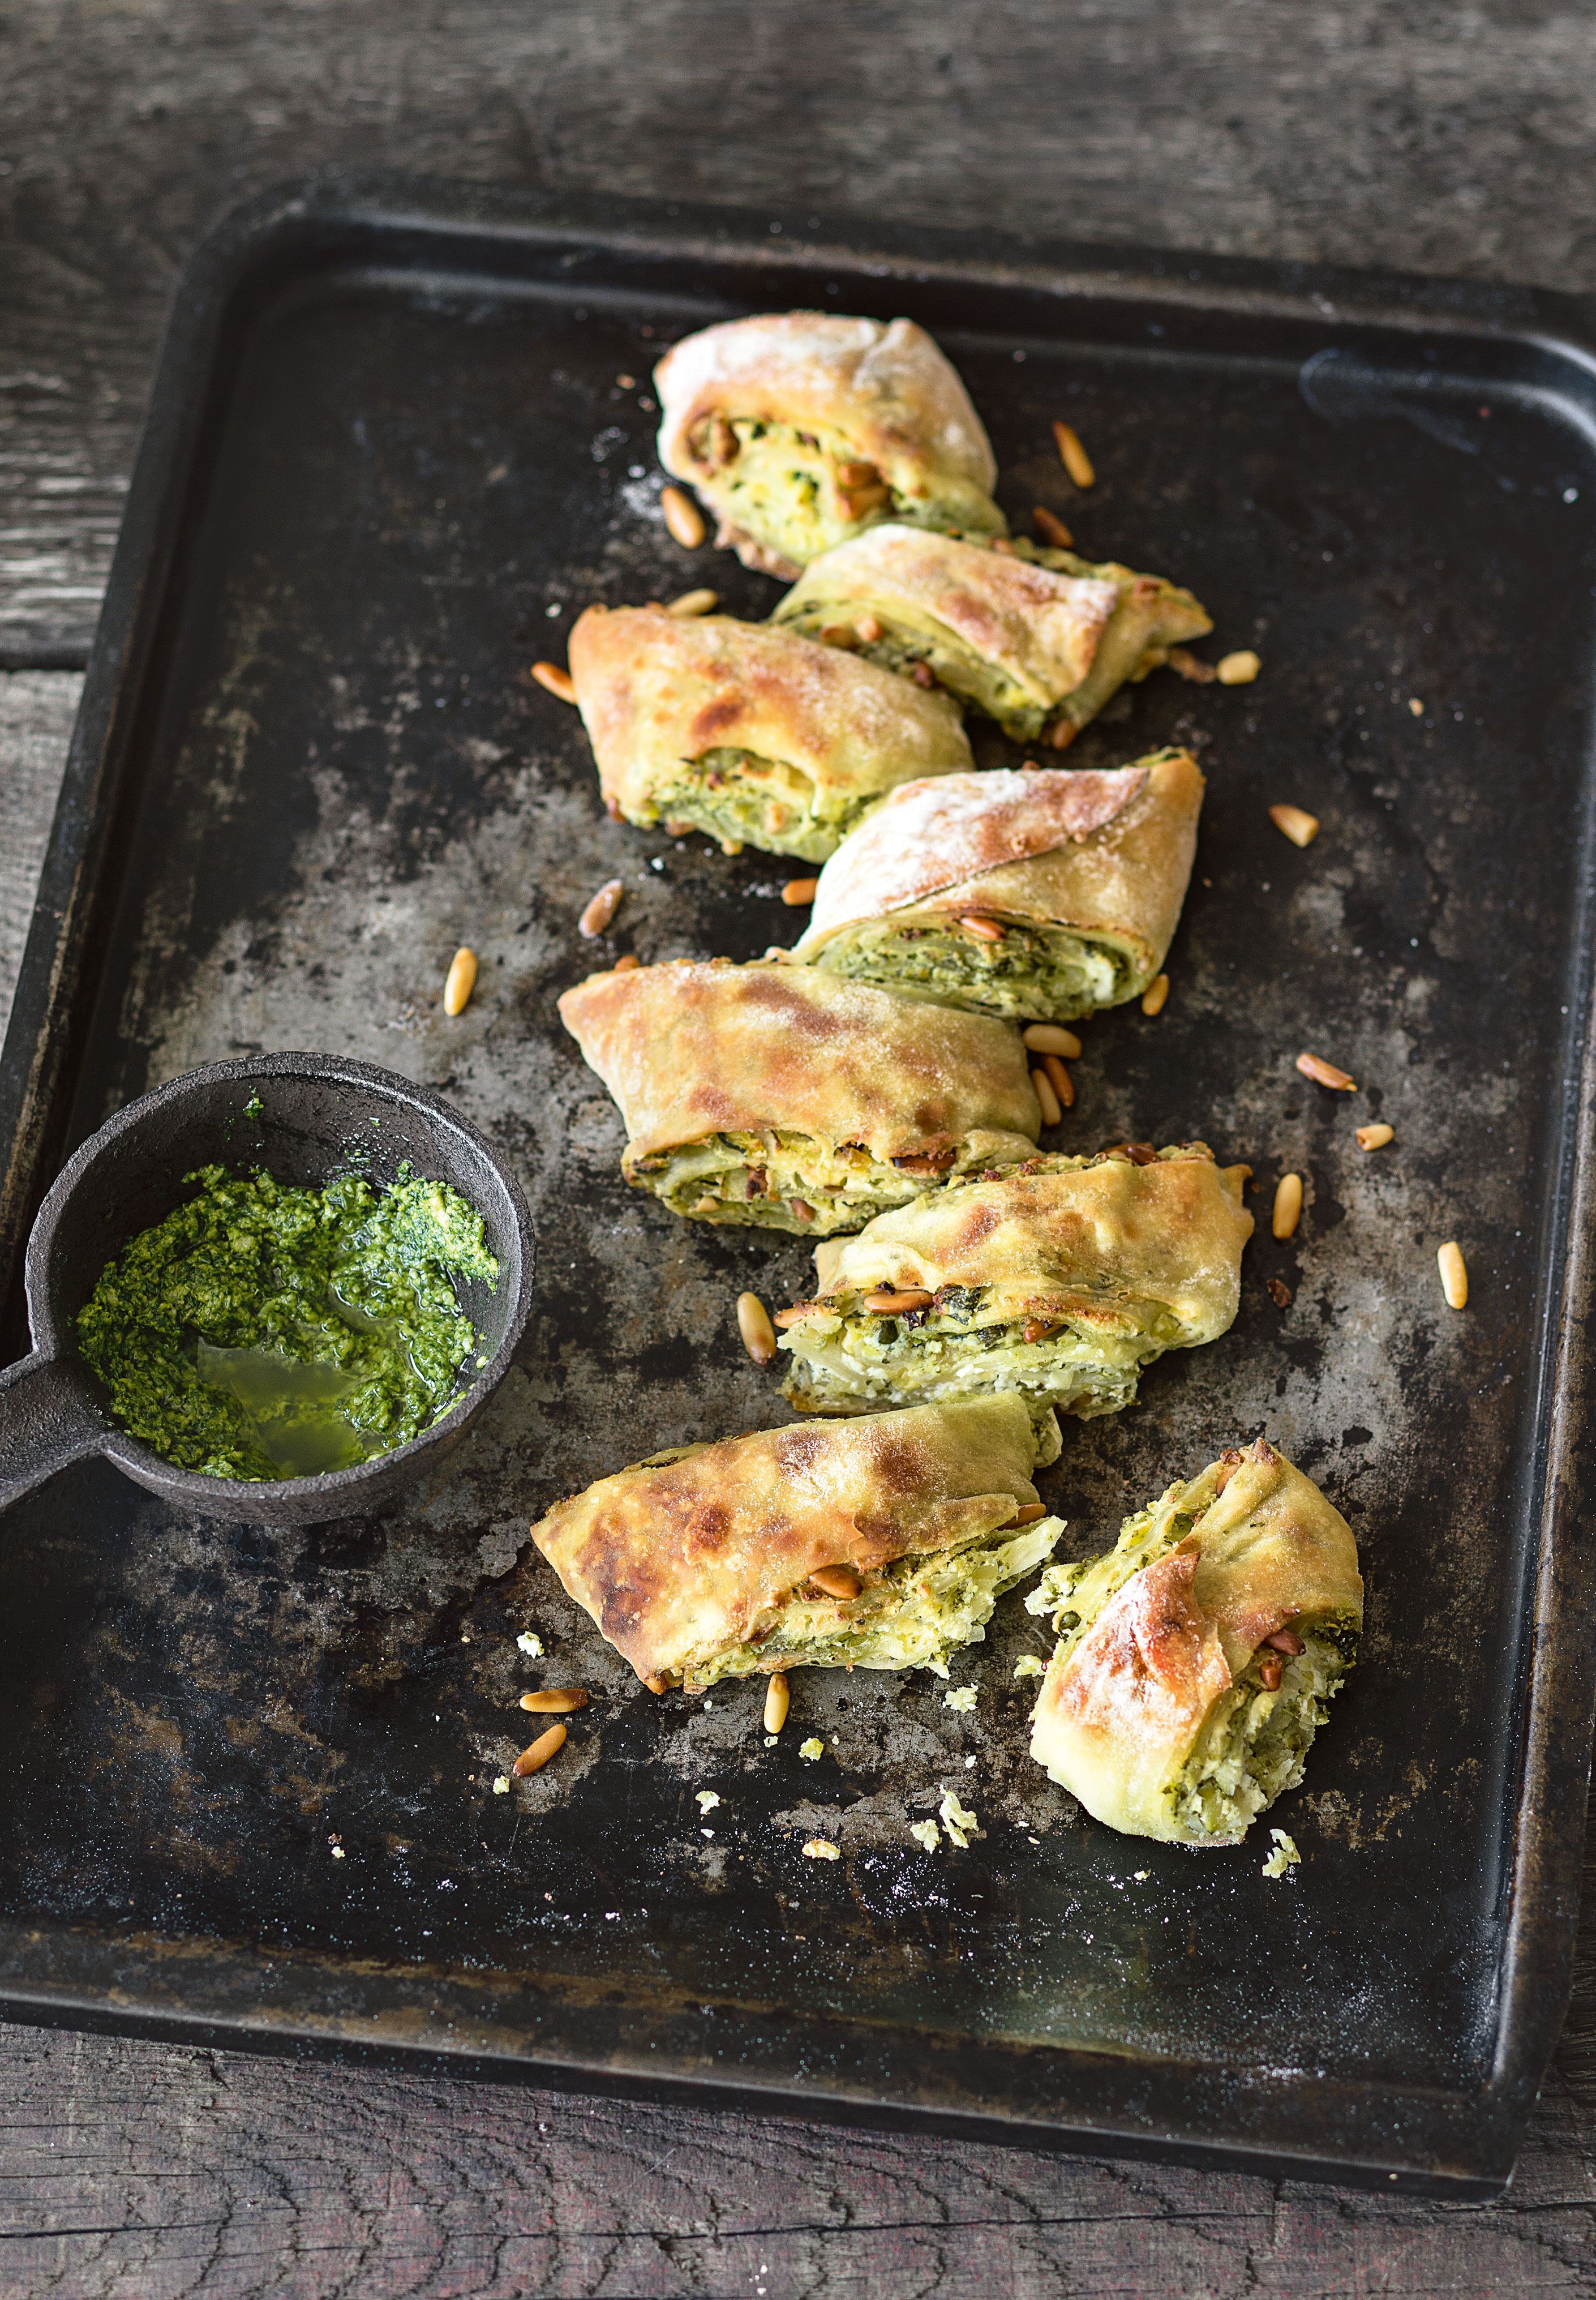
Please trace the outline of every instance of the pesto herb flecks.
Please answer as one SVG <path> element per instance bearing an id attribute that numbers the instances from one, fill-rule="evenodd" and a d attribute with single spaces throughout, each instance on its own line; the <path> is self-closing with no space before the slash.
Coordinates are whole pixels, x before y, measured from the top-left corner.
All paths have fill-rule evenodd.
<path id="1" fill-rule="evenodd" d="M 197 1195 L 133 1240 L 103 1272 L 77 1323 L 82 1355 L 108 1388 L 115 1421 L 177 1466 L 205 1474 L 262 1480 L 354 1465 L 415 1438 L 445 1411 L 479 1337 L 455 1299 L 454 1279 L 495 1284 L 499 1271 L 477 1211 L 452 1187 L 403 1172 L 395 1186 L 380 1192 L 358 1176 L 340 1176 L 320 1190 L 283 1186 L 263 1172 L 240 1177 L 213 1164 L 187 1176 Z"/>

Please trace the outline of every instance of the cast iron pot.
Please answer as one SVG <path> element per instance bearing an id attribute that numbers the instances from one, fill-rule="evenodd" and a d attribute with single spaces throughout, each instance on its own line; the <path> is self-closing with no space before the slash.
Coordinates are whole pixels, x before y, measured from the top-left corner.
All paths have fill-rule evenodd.
<path id="1" fill-rule="evenodd" d="M 71 1463 L 97 1452 L 144 1487 L 195 1512 L 240 1521 L 310 1523 L 391 1507 L 458 1440 L 506 1372 L 529 1311 L 536 1249 L 530 1217 L 520 1187 L 482 1137 L 439 1098 L 395 1074 L 359 1062 L 316 1054 L 283 1053 L 211 1065 L 187 1074 L 135 1101 L 105 1124 L 69 1159 L 44 1201 L 28 1241 L 25 1276 L 34 1353 L 0 1374 L 0 1508 Z M 242 1171 L 262 1167 L 282 1184 L 320 1187 L 337 1171 L 359 1171 L 377 1187 L 393 1182 L 406 1162 L 421 1176 L 451 1183 L 479 1212 L 500 1274 L 493 1292 L 476 1281 L 462 1288 L 461 1305 L 478 1329 L 488 1362 L 441 1419 L 416 1438 L 358 1467 L 278 1480 L 245 1481 L 180 1471 L 112 1422 L 98 1383 L 76 1353 L 75 1321 L 108 1260 L 184 1200 L 183 1176 L 212 1162 Z"/>

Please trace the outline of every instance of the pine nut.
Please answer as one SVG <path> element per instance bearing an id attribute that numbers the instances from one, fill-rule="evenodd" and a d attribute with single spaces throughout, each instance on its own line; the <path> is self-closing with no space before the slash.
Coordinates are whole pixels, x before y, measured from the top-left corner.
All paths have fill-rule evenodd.
<path id="1" fill-rule="evenodd" d="M 1356 1138 L 1361 1149 L 1370 1152 L 1387 1146 L 1394 1138 L 1394 1129 L 1388 1123 L 1379 1122 L 1358 1128 L 1356 1131 Z"/>
<path id="2" fill-rule="evenodd" d="M 605 883 L 586 905 L 578 919 L 578 931 L 585 938 L 597 938 L 604 934 L 612 921 L 624 892 L 624 882 L 618 878 Z"/>
<path id="3" fill-rule="evenodd" d="M 666 604 L 665 612 L 671 616 L 681 618 L 695 618 L 711 613 L 719 604 L 719 594 L 711 588 L 694 588 L 681 595 Z"/>
<path id="4" fill-rule="evenodd" d="M 663 1695 L 668 1689 L 668 1679 L 662 1673 L 647 1676 L 644 1680 L 646 1689 L 655 1696 Z"/>
<path id="5" fill-rule="evenodd" d="M 1048 1076 L 1061 1110 L 1072 1108 L 1075 1099 L 1075 1091 L 1070 1075 L 1062 1060 L 1055 1054 L 1049 1053 L 1043 1055 L 1041 1066 Z"/>
<path id="6" fill-rule="evenodd" d="M 877 618 L 868 612 L 856 618 L 855 635 L 860 644 L 866 646 L 874 646 L 882 638 L 882 627 Z"/>
<path id="7" fill-rule="evenodd" d="M 472 995 L 478 971 L 478 962 L 473 951 L 462 946 L 455 953 L 447 973 L 444 995 L 444 1006 L 446 1016 L 457 1017 L 463 1012 Z"/>
<path id="8" fill-rule="evenodd" d="M 763 1724 L 766 1734 L 778 1735 L 785 1726 L 790 1708 L 790 1689 L 786 1673 L 777 1671 L 769 1679 L 763 1710 Z"/>
<path id="9" fill-rule="evenodd" d="M 840 1858 L 840 1848 L 833 1842 L 821 1838 L 812 1838 L 804 1843 L 802 1850 L 804 1856 L 819 1860 L 835 1861 Z"/>
<path id="10" fill-rule="evenodd" d="M 1042 540 L 1052 546 L 1067 549 L 1072 547 L 1074 539 L 1071 531 L 1065 523 L 1046 507 L 1038 505 L 1033 509 L 1033 522 Z"/>
<path id="11" fill-rule="evenodd" d="M 539 1771 L 555 1755 L 567 1738 L 567 1729 L 563 1723 L 555 1723 L 520 1753 L 511 1768 L 512 1778 L 524 1779 Z"/>
<path id="12" fill-rule="evenodd" d="M 1448 1242 L 1439 1248 L 1437 1259 L 1444 1296 L 1449 1306 L 1456 1311 L 1467 1306 L 1468 1296 L 1468 1281 L 1467 1269 L 1462 1252 L 1456 1242 Z"/>
<path id="13" fill-rule="evenodd" d="M 1276 1654 L 1260 1659 L 1259 1663 L 1259 1676 L 1264 1688 L 1270 1690 L 1279 1689 L 1284 1666 L 1282 1658 Z"/>
<path id="14" fill-rule="evenodd" d="M 1357 1092 L 1356 1082 L 1350 1075 L 1333 1064 L 1314 1054 L 1304 1052 L 1296 1058 L 1295 1067 L 1301 1074 L 1333 1090 L 1351 1092 Z"/>
<path id="15" fill-rule="evenodd" d="M 781 894 L 781 901 L 788 907 L 800 907 L 812 904 L 818 890 L 819 878 L 810 877 L 793 879 L 784 885 Z"/>
<path id="16" fill-rule="evenodd" d="M 612 971 L 617 972 L 633 971 L 639 967 L 640 962 L 635 953 L 628 953 L 622 955 L 616 960 Z"/>
<path id="17" fill-rule="evenodd" d="M 531 666 L 531 677 L 549 692 L 567 704 L 576 704 L 577 696 L 574 682 L 569 671 L 551 662 L 540 661 Z"/>
<path id="18" fill-rule="evenodd" d="M 889 1289 L 883 1288 L 865 1296 L 862 1306 L 874 1314 L 897 1314 L 930 1306 L 934 1297 L 929 1291 L 916 1288 Z"/>
<path id="19" fill-rule="evenodd" d="M 1038 1521 L 1048 1513 L 1044 1504 L 1038 1502 L 1021 1505 L 1006 1523 L 1005 1530 L 1010 1527 L 1018 1527 Z"/>
<path id="20" fill-rule="evenodd" d="M 1267 1636 L 1263 1643 L 1289 1656 L 1301 1656 L 1305 1650 L 1303 1640 L 1289 1629 L 1283 1628 Z"/>
<path id="21" fill-rule="evenodd" d="M 775 1358 L 777 1344 L 770 1317 L 757 1295 L 745 1291 L 737 1296 L 736 1312 L 739 1330 L 746 1353 L 756 1365 L 766 1366 Z"/>
<path id="22" fill-rule="evenodd" d="M 981 914 L 970 913 L 960 916 L 959 923 L 964 929 L 980 938 L 994 943 L 1003 940 L 1006 930 L 1001 922 Z"/>
<path id="23" fill-rule="evenodd" d="M 1023 1042 L 1027 1049 L 1039 1054 L 1052 1054 L 1068 1060 L 1079 1059 L 1083 1050 L 1081 1040 L 1072 1031 L 1055 1024 L 1034 1023 L 1026 1028 L 1022 1033 Z"/>
<path id="24" fill-rule="evenodd" d="M 702 516 L 696 504 L 678 488 L 668 486 L 661 492 L 661 508 L 665 523 L 673 539 L 685 549 L 696 549 L 704 542 L 706 529 Z"/>
<path id="25" fill-rule="evenodd" d="M 775 1328 L 784 1330 L 813 1313 L 819 1305 L 811 1304 L 799 1304 L 776 1312 L 772 1322 Z"/>
<path id="26" fill-rule="evenodd" d="M 792 1212 L 800 1221 L 811 1221 L 815 1219 L 815 1211 L 811 1204 L 799 1197 L 794 1197 L 789 1201 Z"/>
<path id="27" fill-rule="evenodd" d="M 1043 1126 L 1055 1127 L 1060 1122 L 1062 1112 L 1051 1080 L 1041 1068 L 1033 1068 L 1029 1075 L 1040 1106 Z"/>
<path id="28" fill-rule="evenodd" d="M 1268 812 L 1272 822 L 1293 843 L 1300 848 L 1306 848 L 1318 835 L 1321 826 L 1319 819 L 1302 809 L 1289 804 L 1270 805 Z"/>
<path id="29" fill-rule="evenodd" d="M 1256 681 L 1261 669 L 1260 659 L 1253 650 L 1238 650 L 1224 656 L 1216 666 L 1216 675 L 1219 682 L 1227 686 L 1243 685 Z"/>
<path id="30" fill-rule="evenodd" d="M 1167 973 L 1160 973 L 1148 988 L 1141 1001 L 1142 1011 L 1145 1016 L 1155 1017 L 1162 1012 L 1169 996 L 1170 979 Z"/>
<path id="31" fill-rule="evenodd" d="M 859 1596 L 863 1586 L 860 1576 L 849 1566 L 840 1564 L 811 1570 L 808 1579 L 826 1594 L 841 1601 L 849 1601 Z"/>
<path id="32" fill-rule="evenodd" d="M 1287 1239 L 1294 1235 L 1300 1221 L 1303 1201 L 1303 1185 L 1301 1177 L 1293 1171 L 1282 1175 L 1277 1184 L 1272 1212 L 1272 1234 L 1276 1240 Z"/>
<path id="33" fill-rule="evenodd" d="M 1055 421 L 1052 429 L 1060 457 L 1074 483 L 1082 489 L 1090 488 L 1094 482 L 1094 469 L 1077 435 L 1070 426 L 1060 421 Z"/>
<path id="34" fill-rule="evenodd" d="M 589 1704 L 589 1696 L 585 1688 L 553 1688 L 525 1693 L 520 1697 L 520 1706 L 524 1711 L 543 1713 L 567 1713 L 585 1708 Z"/>

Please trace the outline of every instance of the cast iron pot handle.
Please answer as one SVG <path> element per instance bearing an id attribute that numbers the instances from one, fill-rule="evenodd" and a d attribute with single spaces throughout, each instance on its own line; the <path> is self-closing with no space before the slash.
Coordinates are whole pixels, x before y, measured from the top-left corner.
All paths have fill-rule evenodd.
<path id="1" fill-rule="evenodd" d="M 23 1496 L 65 1467 L 99 1449 L 105 1429 L 78 1369 L 37 1351 L 0 1372 L 0 1509 Z"/>

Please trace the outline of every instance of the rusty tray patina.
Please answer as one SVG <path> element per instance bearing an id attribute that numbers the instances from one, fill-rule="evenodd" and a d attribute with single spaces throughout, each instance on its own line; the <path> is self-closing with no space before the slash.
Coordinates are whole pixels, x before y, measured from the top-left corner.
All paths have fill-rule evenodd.
<path id="1" fill-rule="evenodd" d="M 87 1463 L 10 1511 L 0 1551 L 0 2006 L 12 2016 L 444 2064 L 1060 2145 L 1162 2150 L 1486 2195 L 1505 2179 L 1566 2001 L 1592 1721 L 1586 1319 L 1596 384 L 1589 314 L 1559 298 L 712 213 L 373 181 L 318 185 L 244 211 L 193 262 L 167 342 L 0 1075 L 12 1356 L 24 1346 L 15 1245 L 62 1154 L 131 1096 L 195 1064 L 263 1049 L 320 1048 L 397 1069 L 446 1095 L 511 1158 L 540 1232 L 540 1292 L 516 1366 L 470 1437 L 397 1514 L 307 1531 L 191 1518 Z M 1290 1883 L 1259 1877 L 1267 1840 L 1201 1857 L 1102 1831 L 1029 1762 L 1018 1654 L 1043 1645 L 1016 1596 L 959 1668 L 979 1705 L 952 1712 L 934 1679 L 802 1673 L 780 1746 L 763 1746 L 757 1686 L 652 1699 L 527 1551 L 528 1521 L 553 1498 L 657 1447 L 791 1417 L 737 1341 L 735 1295 L 803 1290 L 799 1245 L 677 1222 L 620 1183 L 619 1118 L 558 1026 L 553 999 L 596 960 L 575 920 L 611 875 L 627 888 L 605 954 L 752 955 L 798 931 L 778 893 L 792 865 L 609 823 L 577 718 L 528 678 L 581 609 L 714 584 L 735 612 L 768 612 L 777 587 L 665 533 L 647 376 L 662 346 L 715 315 L 797 304 L 919 317 L 948 346 L 993 433 L 1011 518 L 1050 505 L 1084 547 L 1187 581 L 1265 674 L 1239 691 L 1155 676 L 1087 730 L 1070 763 L 1112 764 L 1171 739 L 1198 746 L 1210 788 L 1167 1011 L 1094 1020 L 1059 1146 L 1202 1137 L 1222 1155 L 1309 1179 L 1297 1237 L 1254 1239 L 1233 1332 L 1151 1369 L 1130 1412 L 1076 1426 L 1043 1486 L 1077 1553 L 1106 1545 L 1126 1510 L 1263 1428 L 1323 1483 L 1358 1531 L 1370 1595 L 1364 1656 L 1280 1820 L 1305 1856 Z M 517 1695 L 543 1677 L 593 1688 L 558 1762 L 503 1795 L 492 1787 L 524 1737 Z M 928 1856 L 907 1834 L 949 1786 L 980 1816 L 977 1842 Z M 483 958 L 474 1004 L 451 1022 L 438 994 L 457 942 Z M 1052 445 L 1060 415 L 1089 442 L 1099 482 L 1076 494 Z M 1469 1310 L 1443 1306 L 1434 1250 L 1456 1236 L 1469 1257 Z M 1353 1072 L 1355 1102 L 1295 1075 L 1305 1046 Z M 1306 853 L 1268 823 L 1282 799 L 1324 819 Z M 1396 1146 L 1366 1156 L 1353 1124 L 1385 1118 Z"/>

